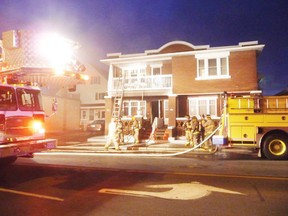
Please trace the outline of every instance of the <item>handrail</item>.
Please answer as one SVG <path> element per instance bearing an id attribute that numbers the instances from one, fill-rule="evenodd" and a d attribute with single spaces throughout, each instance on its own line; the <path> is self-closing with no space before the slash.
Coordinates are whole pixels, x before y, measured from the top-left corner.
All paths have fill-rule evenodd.
<path id="1" fill-rule="evenodd" d="M 161 89 L 171 89 L 172 87 L 172 75 L 157 75 L 151 76 L 141 76 L 129 77 L 125 78 L 124 85 L 124 89 L 127 90 L 142 90 Z M 113 83 L 112 91 L 116 90 L 115 86 L 117 86 L 117 82 L 120 82 L 118 77 L 114 77 L 112 81 Z M 120 78 L 121 81 L 124 78 Z"/>

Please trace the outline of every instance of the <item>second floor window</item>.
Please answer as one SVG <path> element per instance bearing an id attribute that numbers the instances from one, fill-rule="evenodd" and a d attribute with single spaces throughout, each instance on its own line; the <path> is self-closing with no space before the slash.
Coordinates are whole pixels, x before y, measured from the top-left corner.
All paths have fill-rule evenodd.
<path id="1" fill-rule="evenodd" d="M 229 68 L 228 59 L 229 55 L 228 51 L 223 53 L 211 54 L 200 54 L 195 56 L 197 60 L 197 78 L 195 79 L 214 79 L 229 78 Z"/>
<path id="2" fill-rule="evenodd" d="M 151 67 L 151 75 L 161 75 L 162 73 L 162 64 L 152 64 Z"/>
<path id="3" fill-rule="evenodd" d="M 131 68 L 124 68 L 123 71 L 125 78 L 125 84 L 126 88 L 132 89 L 141 87 L 144 83 L 145 85 L 146 68 L 147 67 L 142 65 L 137 67 L 136 66 Z"/>
<path id="4" fill-rule="evenodd" d="M 145 76 L 146 74 L 146 66 L 140 66 L 142 67 L 138 66 L 140 67 L 124 68 L 123 73 L 125 74 L 125 78 L 136 77 L 141 76 Z"/>
<path id="5" fill-rule="evenodd" d="M 96 92 L 95 95 L 95 100 L 104 100 L 104 99 L 106 95 L 106 93 L 99 92 L 101 93 Z"/>
<path id="6" fill-rule="evenodd" d="M 106 93 L 99 93 L 99 98 L 100 100 L 104 100 L 104 99 L 106 95 Z"/>

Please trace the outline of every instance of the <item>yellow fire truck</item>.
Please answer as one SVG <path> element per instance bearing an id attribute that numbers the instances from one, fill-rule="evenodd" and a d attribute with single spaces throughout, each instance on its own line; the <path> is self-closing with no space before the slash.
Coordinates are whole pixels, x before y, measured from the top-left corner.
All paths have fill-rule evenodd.
<path id="1" fill-rule="evenodd" d="M 223 114 L 221 120 L 222 127 L 221 128 L 219 134 L 223 139 L 220 144 L 226 144 L 232 147 L 250 147 L 259 150 L 259 156 L 263 156 L 269 159 L 276 159 L 280 160 L 288 158 L 288 96 L 263 96 L 258 92 L 253 92 L 249 95 L 224 94 L 224 101 Z M 219 142 L 219 137 L 215 136 L 213 143 Z"/>
<path id="2" fill-rule="evenodd" d="M 41 95 L 40 90 L 38 87 L 25 83 L 16 83 L 12 81 L 11 82 L 5 78 L 5 80 L 0 78 L 0 160 L 1 164 L 13 163 L 19 156 L 32 156 L 33 153 L 55 148 L 57 144 L 57 140 L 53 139 L 45 139 L 45 127 L 44 129 L 45 114 L 42 107 Z"/>

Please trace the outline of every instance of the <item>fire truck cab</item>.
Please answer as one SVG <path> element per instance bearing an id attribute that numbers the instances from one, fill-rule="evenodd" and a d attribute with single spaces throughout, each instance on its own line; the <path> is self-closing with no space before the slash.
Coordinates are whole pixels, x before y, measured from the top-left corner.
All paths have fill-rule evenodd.
<path id="1" fill-rule="evenodd" d="M 288 158 L 288 96 L 263 96 L 256 92 L 252 93 L 249 95 L 242 95 L 224 94 L 224 106 L 222 118 L 222 127 L 219 133 L 224 136 L 228 145 L 232 147 L 251 147 L 259 150 L 259 156 L 263 156 L 269 159 L 274 159 L 279 160 Z"/>
<path id="2" fill-rule="evenodd" d="M 56 139 L 45 139 L 45 126 L 44 128 L 45 114 L 42 105 L 40 88 L 27 83 L 8 83 L 5 81 L 0 82 L 0 161 L 9 160 L 14 163 L 18 156 L 27 156 L 31 155 L 35 152 L 51 149 L 56 147 L 57 143 Z"/>

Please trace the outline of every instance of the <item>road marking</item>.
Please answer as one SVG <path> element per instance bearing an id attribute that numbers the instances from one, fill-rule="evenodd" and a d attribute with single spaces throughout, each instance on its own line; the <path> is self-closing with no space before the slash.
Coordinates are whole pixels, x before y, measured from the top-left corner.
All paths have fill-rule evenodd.
<path id="1" fill-rule="evenodd" d="M 0 192 L 12 193 L 15 194 L 27 196 L 35 197 L 43 199 L 47 199 L 57 201 L 63 201 L 65 200 L 57 197 L 55 197 L 43 195 L 32 193 L 18 191 L 9 189 L 1 188 L 0 187 Z"/>
<path id="2" fill-rule="evenodd" d="M 159 192 L 155 191 L 136 191 L 132 190 L 110 189 L 104 188 L 100 190 L 99 189 L 99 193 L 113 194 L 122 195 L 136 196 L 141 197 L 152 197 L 165 199 L 176 200 L 193 200 L 202 198 L 209 195 L 213 192 L 218 192 L 239 195 L 246 195 L 239 192 L 223 189 L 224 188 L 215 187 L 199 183 L 200 182 L 192 182 L 188 183 L 173 184 L 155 185 L 149 185 L 145 187 L 149 188 L 162 189 L 166 189 L 168 190 Z"/>

